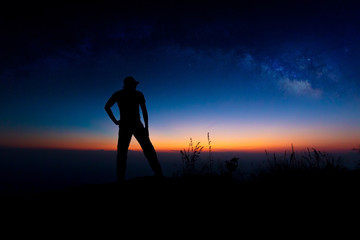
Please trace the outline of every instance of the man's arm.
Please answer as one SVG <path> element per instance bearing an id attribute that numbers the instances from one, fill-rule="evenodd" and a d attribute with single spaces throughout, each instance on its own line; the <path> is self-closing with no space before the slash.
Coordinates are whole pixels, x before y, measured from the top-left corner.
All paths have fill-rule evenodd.
<path id="1" fill-rule="evenodd" d="M 111 108 L 116 102 L 116 100 L 113 94 L 107 102 L 105 106 L 105 111 L 106 111 L 110 118 L 114 123 L 114 124 L 119 125 L 119 120 L 116 119 L 111 109 Z"/>
<path id="2" fill-rule="evenodd" d="M 141 103 L 140 106 L 142 111 L 145 127 L 147 130 L 148 128 L 148 114 L 145 102 Z"/>

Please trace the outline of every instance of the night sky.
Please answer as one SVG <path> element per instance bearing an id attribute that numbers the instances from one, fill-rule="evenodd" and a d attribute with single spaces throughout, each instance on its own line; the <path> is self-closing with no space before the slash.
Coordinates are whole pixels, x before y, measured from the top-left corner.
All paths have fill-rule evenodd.
<path id="1" fill-rule="evenodd" d="M 137 89 L 145 95 L 149 116 L 150 137 L 157 150 L 177 150 L 186 147 L 191 137 L 205 145 L 209 131 L 213 150 L 280 150 L 288 148 L 293 144 L 298 148 L 314 147 L 326 150 L 341 150 L 350 149 L 360 145 L 360 4 L 355 1 L 224 1 L 198 2 L 190 1 L 168 2 L 152 1 L 133 1 L 126 3 L 70 4 L 55 1 L 40 4 L 28 3 L 2 7 L 0 11 L 0 101 L 0 147 L 88 149 L 116 149 L 118 127 L 111 122 L 104 109 L 105 103 L 114 92 L 122 88 L 124 77 L 131 75 L 140 82 Z M 130 149 L 139 149 L 138 143 L 133 139 Z"/>

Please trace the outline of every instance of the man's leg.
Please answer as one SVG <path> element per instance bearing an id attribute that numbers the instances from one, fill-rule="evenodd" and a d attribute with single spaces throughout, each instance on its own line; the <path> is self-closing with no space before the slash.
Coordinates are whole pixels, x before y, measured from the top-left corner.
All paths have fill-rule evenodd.
<path id="1" fill-rule="evenodd" d="M 135 138 L 136 138 L 143 150 L 144 154 L 148 161 L 153 171 L 155 176 L 163 176 L 160 164 L 158 160 L 156 152 L 151 142 L 149 137 L 146 132 L 146 131 L 142 125 L 138 127 L 134 133 Z"/>
<path id="2" fill-rule="evenodd" d="M 130 130 L 125 128 L 126 127 L 120 127 L 119 130 L 118 140 L 117 151 L 117 164 L 116 168 L 117 180 L 120 184 L 121 183 L 125 180 L 126 171 L 127 159 L 128 148 L 131 140 L 132 134 Z"/>

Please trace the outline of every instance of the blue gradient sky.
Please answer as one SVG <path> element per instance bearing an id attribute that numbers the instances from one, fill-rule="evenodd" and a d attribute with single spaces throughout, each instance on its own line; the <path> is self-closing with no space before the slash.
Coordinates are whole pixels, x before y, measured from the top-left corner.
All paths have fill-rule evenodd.
<path id="1" fill-rule="evenodd" d="M 357 2 L 343 1 L 255 1 L 239 3 L 235 1 L 209 1 L 205 3 L 185 1 L 165 5 L 161 2 L 148 3 L 137 1 L 127 4 L 109 5 L 52 3 L 52 5 L 12 7 L 1 18 L 2 26 L 0 79 L 1 83 L 0 146 L 95 149 L 116 149 L 117 128 L 105 114 L 104 105 L 112 93 L 122 88 L 122 81 L 125 76 L 132 75 L 140 82 L 138 89 L 144 93 L 147 101 L 151 139 L 158 150 L 174 150 L 186 147 L 190 137 L 205 144 L 208 131 L 211 136 L 214 150 L 255 150 L 288 148 L 292 144 L 301 147 L 317 147 L 323 149 L 350 149 L 360 144 L 360 68 L 359 64 L 360 48 L 360 6 Z M 133 140 L 132 149 L 139 149 L 137 143 Z"/>

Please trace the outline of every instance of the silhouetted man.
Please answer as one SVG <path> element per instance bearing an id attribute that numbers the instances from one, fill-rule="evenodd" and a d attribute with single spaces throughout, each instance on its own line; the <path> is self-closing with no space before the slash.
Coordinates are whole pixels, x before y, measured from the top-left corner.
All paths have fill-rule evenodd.
<path id="1" fill-rule="evenodd" d="M 156 152 L 149 138 L 148 121 L 148 115 L 146 107 L 144 95 L 139 91 L 136 90 L 138 82 L 132 77 L 126 77 L 124 80 L 124 85 L 123 89 L 116 92 L 112 95 L 105 105 L 105 109 L 112 121 L 117 125 L 119 125 L 119 130 L 117 152 L 117 174 L 118 182 L 122 182 L 125 180 L 125 176 L 127 159 L 127 154 L 132 135 L 134 135 L 143 150 L 144 154 L 148 161 L 153 171 L 155 176 L 162 176 L 162 171 L 157 156 Z M 117 102 L 120 112 L 120 121 L 115 118 L 111 108 Z M 145 128 L 140 119 L 139 105 L 141 107 Z"/>

